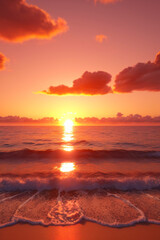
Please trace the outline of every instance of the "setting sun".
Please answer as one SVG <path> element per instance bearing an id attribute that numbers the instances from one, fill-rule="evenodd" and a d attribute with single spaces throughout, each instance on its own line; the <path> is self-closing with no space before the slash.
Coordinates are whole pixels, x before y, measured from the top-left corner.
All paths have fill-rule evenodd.
<path id="1" fill-rule="evenodd" d="M 70 172 L 74 170 L 75 168 L 75 164 L 73 163 L 68 163 L 70 162 L 66 163 L 61 163 L 60 171 L 63 172 Z"/>
<path id="2" fill-rule="evenodd" d="M 66 128 L 72 128 L 74 124 L 74 123 L 71 119 L 67 119 L 66 121 L 65 119 L 64 126 Z"/>

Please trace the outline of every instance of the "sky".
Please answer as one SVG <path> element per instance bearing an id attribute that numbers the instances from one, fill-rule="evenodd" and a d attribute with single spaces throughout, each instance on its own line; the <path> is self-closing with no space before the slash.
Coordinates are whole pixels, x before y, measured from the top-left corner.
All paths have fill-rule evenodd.
<path id="1" fill-rule="evenodd" d="M 122 112 L 124 116 L 138 114 L 144 116 L 148 115 L 155 117 L 160 115 L 159 107 L 160 99 L 160 33 L 159 29 L 160 15 L 160 0 L 122 0 L 118 1 L 96 0 L 26 0 L 1 0 L 0 19 L 0 116 L 4 117 L 9 115 L 36 119 L 49 117 L 60 118 L 65 114 L 69 113 L 78 118 L 94 117 L 98 118 L 113 117 Z"/>

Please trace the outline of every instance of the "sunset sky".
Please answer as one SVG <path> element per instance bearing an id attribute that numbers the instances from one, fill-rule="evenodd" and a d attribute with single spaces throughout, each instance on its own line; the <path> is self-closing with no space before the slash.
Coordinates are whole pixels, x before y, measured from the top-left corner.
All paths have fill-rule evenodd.
<path id="1" fill-rule="evenodd" d="M 116 1 L 98 0 L 30 0 L 0 0 L 1 5 L 0 10 L 0 85 L 1 92 L 0 97 L 0 116 L 4 117 L 8 115 L 33 118 L 39 118 L 48 117 L 61 118 L 65 113 L 72 112 L 75 117 L 96 117 L 100 118 L 107 117 L 114 117 L 119 111 L 126 116 L 130 114 L 139 114 L 143 116 L 148 115 L 155 117 L 160 115 L 159 107 L 160 99 L 160 55 L 158 54 L 160 50 L 160 32 L 159 28 L 160 18 L 160 0 L 126 0 Z"/>

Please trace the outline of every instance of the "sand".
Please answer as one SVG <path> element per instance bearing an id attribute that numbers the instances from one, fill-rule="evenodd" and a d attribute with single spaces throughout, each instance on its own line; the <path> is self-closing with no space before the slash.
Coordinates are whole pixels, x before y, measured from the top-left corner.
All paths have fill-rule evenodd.
<path id="1" fill-rule="evenodd" d="M 52 226 L 48 227 L 38 226 L 34 226 L 27 224 L 19 224 L 12 226 L 0 229 L 0 240 L 64 240 L 118 240 L 116 239 L 123 240 L 144 240 L 142 239 L 149 240 L 160 240 L 160 225 L 144 225 L 140 224 L 135 226 L 124 228 L 119 228 L 121 229 L 107 227 L 96 224 L 96 223 L 87 222 L 83 224 L 79 224 L 71 226 Z"/>

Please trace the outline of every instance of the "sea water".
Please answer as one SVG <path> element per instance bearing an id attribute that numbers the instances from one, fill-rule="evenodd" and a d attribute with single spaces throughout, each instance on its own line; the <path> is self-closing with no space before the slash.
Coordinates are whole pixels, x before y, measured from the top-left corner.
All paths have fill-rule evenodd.
<path id="1" fill-rule="evenodd" d="M 141 222 L 160 223 L 160 126 L 154 126 L 75 126 L 69 129 L 58 126 L 0 126 L 0 227 L 3 227 L 20 222 L 28 222 L 32 224 L 51 225 L 68 225 L 75 224 L 83 220 L 96 222 L 103 225 L 114 227 L 123 227 L 135 224 Z M 73 169 L 67 169 L 61 172 L 63 163 L 68 164 L 72 164 Z"/>

